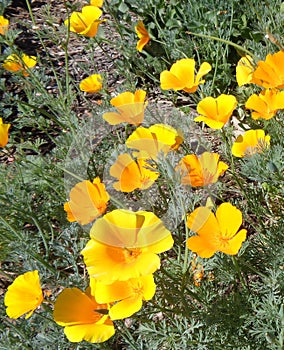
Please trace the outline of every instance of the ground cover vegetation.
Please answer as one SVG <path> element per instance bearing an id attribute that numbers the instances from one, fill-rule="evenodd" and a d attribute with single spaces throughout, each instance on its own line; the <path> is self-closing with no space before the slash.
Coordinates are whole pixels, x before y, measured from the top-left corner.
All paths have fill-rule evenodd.
<path id="1" fill-rule="evenodd" d="M 284 3 L 277 1 L 175 1 L 92 0 L 88 1 L 5 1 L 0 3 L 0 89 L 1 93 L 0 140 L 1 183 L 0 188 L 0 292 L 1 298 L 0 349 L 10 349 L 283 349 L 284 344 L 283 278 L 284 228 L 283 212 L 284 128 L 284 54 L 283 41 Z"/>

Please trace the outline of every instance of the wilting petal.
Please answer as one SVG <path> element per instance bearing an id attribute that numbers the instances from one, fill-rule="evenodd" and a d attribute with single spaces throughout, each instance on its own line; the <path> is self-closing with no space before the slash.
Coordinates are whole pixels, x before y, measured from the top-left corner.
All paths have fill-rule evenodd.
<path id="1" fill-rule="evenodd" d="M 40 286 L 40 281 L 37 269 L 34 271 L 27 272 L 17 277 L 14 281 L 8 288 L 4 298 L 4 303 L 7 308 L 6 312 L 9 317 L 16 319 L 23 315 L 27 313 L 25 318 L 29 318 L 37 307 L 42 303 L 43 299 L 43 295 L 42 290 Z"/>

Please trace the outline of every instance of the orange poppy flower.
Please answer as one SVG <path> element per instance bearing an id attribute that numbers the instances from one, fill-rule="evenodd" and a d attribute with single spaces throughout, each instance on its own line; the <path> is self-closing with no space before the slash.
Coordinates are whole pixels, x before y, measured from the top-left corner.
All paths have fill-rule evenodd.
<path id="1" fill-rule="evenodd" d="M 106 20 L 99 20 L 99 18 L 102 14 L 102 11 L 98 7 L 94 6 L 85 6 L 82 8 L 82 12 L 73 12 L 69 19 L 65 20 L 64 23 L 66 26 L 70 26 L 70 31 L 74 32 L 78 34 L 83 35 L 87 37 L 93 37 L 97 34 L 98 28 L 101 23 Z"/>
<path id="2" fill-rule="evenodd" d="M 15 54 L 12 54 L 5 59 L 3 64 L 3 68 L 11 72 L 15 72 L 20 73 L 25 76 L 29 76 L 28 70 L 29 68 L 33 68 L 36 64 L 36 57 L 34 56 L 29 56 L 23 53 L 21 57 Z"/>
<path id="3" fill-rule="evenodd" d="M 238 231 L 242 223 L 242 215 L 241 211 L 229 203 L 223 203 L 216 209 L 216 216 L 212 213 L 210 209 L 206 207 L 200 207 L 194 210 L 187 218 L 187 225 L 192 231 L 197 233 L 197 236 L 190 237 L 187 241 L 187 247 L 192 251 L 196 253 L 203 258 L 210 258 L 218 251 L 231 255 L 236 255 L 238 252 L 243 242 L 246 238 L 246 230 L 244 229 Z"/>
<path id="4" fill-rule="evenodd" d="M 253 73 L 253 77 L 254 83 L 265 88 L 265 89 L 272 88 L 284 88 L 284 52 L 283 50 L 273 54 L 267 54 L 265 61 L 260 61 L 257 63 L 257 67 Z"/>
<path id="5" fill-rule="evenodd" d="M 254 94 L 250 96 L 245 105 L 246 108 L 253 110 L 252 115 L 253 120 L 262 119 L 268 120 L 275 116 L 275 115 L 279 109 L 284 109 L 284 91 L 280 91 L 275 89 L 268 89 L 263 91 L 258 95 Z"/>
<path id="6" fill-rule="evenodd" d="M 104 114 L 103 117 L 109 124 L 114 125 L 125 122 L 130 123 L 128 124 L 138 125 L 142 123 L 144 119 L 144 112 L 148 102 L 145 102 L 146 92 L 142 90 L 137 90 L 134 94 L 128 91 L 122 93 L 115 97 L 111 99 L 110 103 L 117 109 L 117 112 L 109 112 Z"/>
<path id="7" fill-rule="evenodd" d="M 157 254 L 165 251 L 171 248 L 174 244 L 171 234 L 165 227 L 160 219 L 154 213 L 143 211 L 133 212 L 129 210 L 116 209 L 95 221 L 90 232 L 91 239 L 83 250 L 82 254 L 90 276 L 105 284 L 109 284 L 118 281 L 125 281 L 129 279 L 151 274 L 157 270 L 160 266 L 160 260 Z"/>
<path id="8" fill-rule="evenodd" d="M 74 342 L 78 342 L 85 340 L 92 343 L 100 343 L 105 341 L 114 335 L 115 331 L 113 324 L 108 315 L 108 304 L 99 304 L 90 292 L 90 288 L 87 289 L 85 293 L 77 288 L 66 288 L 58 296 L 54 305 L 53 317 L 56 323 L 64 327 L 64 332 L 69 341 Z"/>
<path id="9" fill-rule="evenodd" d="M 142 276 L 138 278 L 132 278 L 126 281 L 116 281 L 111 284 L 105 284 L 98 282 L 96 283 L 95 294 L 96 300 L 102 303 L 112 303 L 109 310 L 109 315 L 111 320 L 115 320 L 122 319 L 129 317 L 140 310 L 142 306 L 143 300 L 148 300 L 152 299 L 155 293 L 156 287 L 152 273 L 151 275 Z"/>
<path id="10" fill-rule="evenodd" d="M 180 171 L 181 175 L 181 183 L 185 185 L 190 185 L 194 187 L 205 186 L 215 183 L 218 181 L 219 176 L 223 175 L 228 168 L 227 164 L 219 160 L 219 155 L 215 153 L 205 152 L 201 155 L 197 156 L 193 154 L 183 157 L 176 168 L 177 171 Z"/>
<path id="11" fill-rule="evenodd" d="M 6 311 L 7 315 L 11 318 L 16 319 L 23 315 L 27 313 L 25 317 L 26 319 L 30 317 L 33 313 L 41 304 L 43 300 L 43 295 L 42 290 L 40 284 L 40 280 L 39 275 L 37 270 L 33 270 L 25 273 L 17 277 L 14 281 L 8 288 L 4 298 L 4 303 L 7 308 Z"/>
<path id="12" fill-rule="evenodd" d="M 86 78 L 81 81 L 79 87 L 81 91 L 84 91 L 90 93 L 95 93 L 101 90 L 102 88 L 102 76 L 99 74 L 94 74 Z"/>
<path id="13" fill-rule="evenodd" d="M 161 73 L 160 76 L 161 89 L 166 90 L 172 89 L 177 91 L 178 90 L 182 90 L 189 93 L 194 93 L 197 89 L 199 85 L 204 83 L 206 81 L 201 78 L 211 70 L 211 65 L 206 62 L 202 63 L 199 70 L 195 77 L 195 60 L 190 58 L 185 58 L 180 60 L 173 64 L 169 71 L 166 70 Z"/>
<path id="14" fill-rule="evenodd" d="M 216 98 L 211 97 L 207 97 L 200 101 L 197 106 L 197 111 L 200 115 L 193 120 L 198 122 L 202 121 L 212 129 L 221 129 L 228 121 L 237 105 L 237 99 L 232 95 L 228 95 L 222 94 Z"/>
<path id="15" fill-rule="evenodd" d="M 8 30 L 9 26 L 9 20 L 5 18 L 1 15 L 0 18 L 0 35 L 5 35 Z"/>
<path id="16" fill-rule="evenodd" d="M 239 86 L 241 86 L 247 84 L 252 83 L 253 78 L 252 75 L 254 71 L 253 60 L 249 55 L 246 55 L 239 60 L 236 67 L 236 79 Z"/>
<path id="17" fill-rule="evenodd" d="M 135 30 L 139 38 L 139 41 L 137 42 L 136 49 L 140 52 L 142 52 L 143 49 L 151 39 L 150 36 L 143 23 L 144 22 L 140 20 L 135 28 Z"/>
<path id="18" fill-rule="evenodd" d="M 237 157 L 241 158 L 246 156 L 250 156 L 256 153 L 260 153 L 264 150 L 269 147 L 270 143 L 270 137 L 269 135 L 265 135 L 265 131 L 261 129 L 256 129 L 258 130 L 250 130 L 246 131 L 243 135 L 239 135 L 235 141 L 234 142 L 232 148 L 232 154 Z"/>
<path id="19" fill-rule="evenodd" d="M 0 118 L 0 147 L 5 147 L 8 142 L 8 132 L 11 125 L 12 124 L 4 124 L 2 120 L 2 118 Z"/>
<path id="20" fill-rule="evenodd" d="M 179 131 L 168 125 L 164 124 L 154 124 L 148 128 L 144 127 L 139 127 L 130 135 L 126 141 L 126 146 L 129 148 L 133 148 L 139 151 L 132 153 L 138 158 L 150 158 L 156 160 L 160 152 L 166 155 L 166 154 L 172 150 L 178 149 L 179 145 L 183 142 L 183 137 Z"/>
<path id="21" fill-rule="evenodd" d="M 120 155 L 114 164 L 110 167 L 110 175 L 120 180 L 112 185 L 117 191 L 130 192 L 139 189 L 143 190 L 149 188 L 155 181 L 159 177 L 159 173 L 155 171 L 147 162 L 147 160 L 139 158 L 135 161 L 129 154 L 125 153 Z"/>
<path id="22" fill-rule="evenodd" d="M 67 213 L 67 217 L 68 221 L 73 222 L 77 222 L 83 225 L 87 224 L 91 222 L 106 211 L 108 200 L 109 202 L 109 196 L 105 189 L 105 187 L 98 177 L 91 182 L 89 180 L 85 180 L 77 184 L 71 189 L 70 194 L 70 201 L 64 204 L 64 209 Z"/>

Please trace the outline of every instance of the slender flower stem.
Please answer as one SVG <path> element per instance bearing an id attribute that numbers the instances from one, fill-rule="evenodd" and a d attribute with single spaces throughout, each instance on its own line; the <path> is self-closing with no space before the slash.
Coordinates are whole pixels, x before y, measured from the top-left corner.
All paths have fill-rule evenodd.
<path id="1" fill-rule="evenodd" d="M 50 66 L 54 75 L 54 77 L 56 81 L 61 98 L 63 95 L 60 80 L 59 82 L 58 76 L 55 69 L 51 59 L 49 59 Z M 31 5 L 29 0 L 26 0 L 26 3 L 28 8 L 29 14 L 31 18 L 33 25 L 36 26 L 36 22 L 32 11 Z M 41 44 L 44 49 L 45 53 L 48 55 L 49 50 L 48 49 L 45 44 L 40 34 L 39 36 L 39 39 Z M 40 87 L 42 87 L 41 91 L 47 92 L 45 90 L 42 86 L 42 83 L 37 79 L 36 79 L 39 86 Z M 35 77 L 34 74 L 33 77 Z"/>
<path id="2" fill-rule="evenodd" d="M 243 275 L 242 274 L 240 267 L 238 263 L 238 261 L 236 257 L 237 256 L 232 256 L 232 260 L 237 273 L 239 277 L 240 281 L 242 285 L 245 289 L 248 289 L 248 286 L 246 281 Z"/>
<path id="3" fill-rule="evenodd" d="M 218 41 L 231 46 L 242 52 L 243 52 L 249 55 L 253 58 L 256 59 L 255 55 L 250 51 L 239 45 L 234 43 L 234 42 L 217 37 L 209 35 L 198 33 L 190 32 L 186 32 L 187 34 L 195 36 L 209 39 Z"/>

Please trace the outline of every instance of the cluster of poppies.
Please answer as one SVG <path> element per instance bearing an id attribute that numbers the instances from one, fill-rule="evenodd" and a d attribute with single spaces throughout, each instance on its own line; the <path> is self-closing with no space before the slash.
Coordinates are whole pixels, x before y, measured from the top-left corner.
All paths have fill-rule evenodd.
<path id="1" fill-rule="evenodd" d="M 64 205 L 68 220 L 83 225 L 92 224 L 89 240 L 81 253 L 89 275 L 89 286 L 85 291 L 75 288 L 67 288 L 61 291 L 54 304 L 53 316 L 56 323 L 64 327 L 64 331 L 68 339 L 73 342 L 85 340 L 91 342 L 103 342 L 110 338 L 115 332 L 113 321 L 129 317 L 141 309 L 143 302 L 153 298 L 156 288 L 153 274 L 159 269 L 161 263 L 159 254 L 172 248 L 174 243 L 171 232 L 167 229 L 161 219 L 151 212 L 120 209 L 108 211 L 108 204 L 111 198 L 102 180 L 98 176 L 92 180 L 85 180 L 78 183 L 70 190 L 69 199 Z M 109 170 L 109 174 L 114 180 L 112 186 L 116 191 L 128 193 L 137 190 L 148 190 L 160 177 L 159 162 L 164 161 L 170 152 L 177 152 L 185 139 L 182 132 L 167 124 L 143 125 L 147 104 L 145 91 L 139 90 L 134 92 L 126 91 L 109 100 L 113 110 L 103 114 L 102 118 L 111 125 L 125 123 L 133 125 L 135 129 L 124 142 L 127 152 L 119 154 Z M 186 216 L 186 225 L 195 235 L 190 236 L 186 242 L 187 248 L 202 258 L 210 258 L 218 251 L 232 256 L 237 254 L 246 238 L 246 229 L 240 229 L 242 222 L 242 212 L 228 201 L 213 209 L 210 205 L 200 206 Z M 264 88 L 259 95 L 253 94 L 245 104 L 246 108 L 252 110 L 252 119 L 270 119 L 284 106 L 283 99 L 284 75 L 284 53 L 281 51 L 273 55 L 268 55 L 265 61 L 254 63 L 252 57 L 246 56 L 238 62 L 236 75 L 239 86 L 250 83 Z M 181 157 L 174 168 L 181 185 L 188 189 L 206 187 L 216 183 L 229 167 L 226 163 L 220 160 L 220 155 L 212 152 L 204 152 L 200 154 L 186 154 Z M 27 319 L 44 301 L 48 302 L 48 296 L 41 288 L 38 270 L 22 274 L 9 286 L 4 300 L 9 318 L 17 318 L 27 313 Z M 195 93 L 200 85 L 206 81 L 202 78 L 211 70 L 211 65 L 204 61 L 196 73 L 195 59 L 184 58 L 174 63 L 169 70 L 161 72 L 160 79 L 161 89 L 183 90 L 188 93 Z M 203 122 L 212 129 L 221 129 L 226 125 L 238 104 L 236 96 L 222 94 L 218 97 L 206 96 L 197 105 L 198 116 L 193 121 Z M 104 20 L 100 20 L 102 1 L 94 0 L 80 12 L 74 12 L 65 22 L 71 31 L 87 37 L 95 37 L 99 26 Z M 262 129 L 246 131 L 235 140 L 232 147 L 232 154 L 237 157 L 246 157 L 265 150 L 269 146 L 270 138 Z M 96 92 L 102 88 L 101 75 L 95 74 L 81 82 L 80 89 L 90 93 Z M 136 49 L 141 52 L 151 38 L 141 20 L 135 28 L 139 38 Z M 197 287 L 203 277 L 203 267 L 194 262 L 193 269 L 198 271 L 194 279 L 194 283 Z M 0 142 L 2 120 L 0 118 Z M 30 66 L 26 62 L 22 69 Z M 14 59 L 10 58 L 10 66 Z M 25 62 L 23 56 L 20 62 Z"/>

